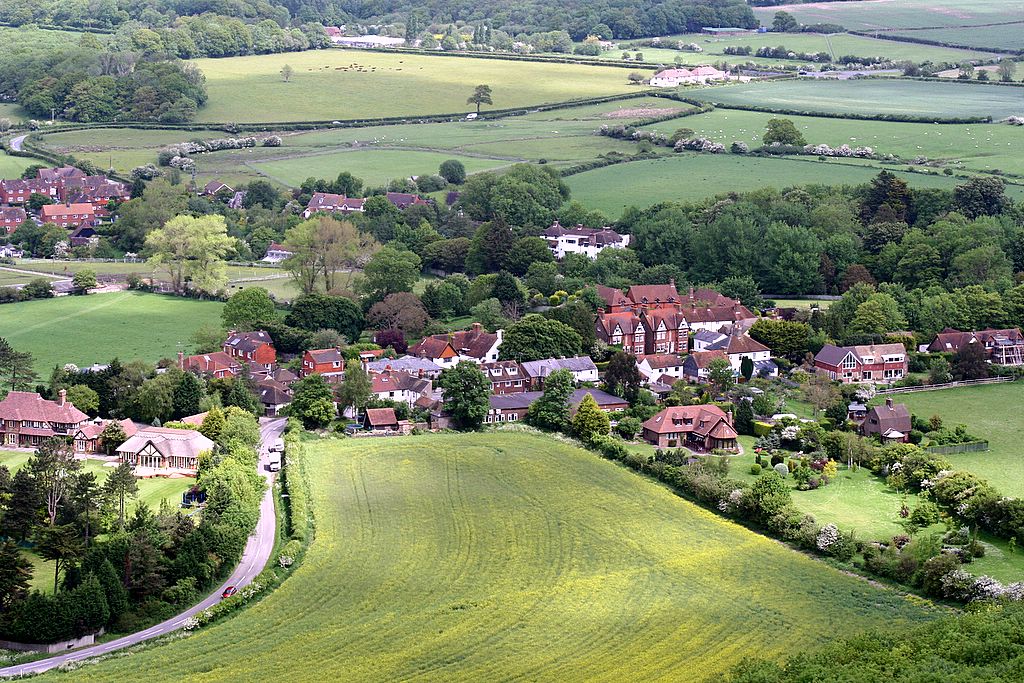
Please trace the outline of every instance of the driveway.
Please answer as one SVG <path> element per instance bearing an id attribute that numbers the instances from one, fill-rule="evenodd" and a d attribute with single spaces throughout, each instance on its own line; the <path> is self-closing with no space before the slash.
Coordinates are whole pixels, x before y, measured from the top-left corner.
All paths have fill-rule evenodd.
<path id="1" fill-rule="evenodd" d="M 9 677 L 43 672 L 69 662 L 78 661 L 118 650 L 171 633 L 181 628 L 185 621 L 199 612 L 219 602 L 225 587 L 232 585 L 240 588 L 248 584 L 264 569 L 274 547 L 276 528 L 276 520 L 273 496 L 273 473 L 266 471 L 265 466 L 268 461 L 267 449 L 282 435 L 287 422 L 284 418 L 269 419 L 264 418 L 259 422 L 262 442 L 259 454 L 259 471 L 267 481 L 267 489 L 261 502 L 259 522 L 248 540 L 240 562 L 229 578 L 204 600 L 183 613 L 147 629 L 115 640 L 29 663 L 0 669 L 0 677 Z"/>

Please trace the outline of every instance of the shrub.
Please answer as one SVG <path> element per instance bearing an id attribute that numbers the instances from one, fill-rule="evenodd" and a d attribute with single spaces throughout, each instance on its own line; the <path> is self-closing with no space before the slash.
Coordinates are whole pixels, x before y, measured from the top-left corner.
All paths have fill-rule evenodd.
<path id="1" fill-rule="evenodd" d="M 754 475 L 760 475 L 763 469 L 760 463 L 756 463 L 752 465 L 751 464 L 750 473 Z"/>
<path id="2" fill-rule="evenodd" d="M 774 471 L 779 474 L 782 478 L 786 478 L 790 472 L 789 467 L 781 461 L 773 466 Z"/>

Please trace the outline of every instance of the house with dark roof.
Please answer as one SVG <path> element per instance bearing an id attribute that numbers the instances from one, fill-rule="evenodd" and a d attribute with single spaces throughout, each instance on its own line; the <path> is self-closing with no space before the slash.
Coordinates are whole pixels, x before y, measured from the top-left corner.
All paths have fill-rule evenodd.
<path id="1" fill-rule="evenodd" d="M 77 178 L 83 178 L 87 176 L 85 172 L 77 167 L 67 166 L 61 167 L 37 169 L 37 178 L 43 181 L 55 183 Z"/>
<path id="2" fill-rule="evenodd" d="M 222 191 L 230 193 L 234 193 L 234 189 L 221 181 L 215 179 L 210 181 L 205 185 L 200 193 L 201 196 L 213 196 Z"/>
<path id="3" fill-rule="evenodd" d="M 19 179 L 5 179 L 0 181 L 0 204 L 25 204 L 30 199 L 32 194 L 39 194 L 49 198 L 54 201 L 59 201 L 61 186 L 60 181 L 46 181 L 38 179 L 23 180 Z"/>
<path id="4" fill-rule="evenodd" d="M 710 351 L 694 352 L 688 355 L 685 360 L 683 366 L 683 374 L 686 379 L 693 382 L 704 383 L 709 382 L 710 365 L 716 359 L 723 359 L 729 361 L 728 355 L 723 351 L 719 349 Z"/>
<path id="5" fill-rule="evenodd" d="M 344 361 L 340 349 L 335 348 L 304 351 L 300 373 L 302 377 L 314 374 L 319 374 L 325 377 L 338 377 L 344 375 Z"/>
<path id="6" fill-rule="evenodd" d="M 404 210 L 413 205 L 429 205 L 429 202 L 414 194 L 394 192 L 387 192 L 385 196 L 387 200 L 399 209 Z"/>
<path id="7" fill-rule="evenodd" d="M 362 213 L 364 209 L 365 198 L 349 198 L 342 194 L 316 192 L 312 196 L 303 213 L 303 218 L 308 218 L 316 213 L 350 213 L 355 212 Z"/>
<path id="8" fill-rule="evenodd" d="M 596 337 L 607 344 L 614 346 L 620 346 L 625 352 L 637 355 L 645 353 L 647 347 L 648 329 L 644 320 L 633 311 L 628 311 L 609 313 L 599 310 L 595 326 Z"/>
<path id="9" fill-rule="evenodd" d="M 195 430 L 158 427 L 143 427 L 115 450 L 122 462 L 131 465 L 134 469 L 136 476 L 149 476 L 155 474 L 182 474 L 195 476 L 198 469 L 198 459 L 201 453 L 210 452 L 215 448 L 214 442 Z"/>
<path id="10" fill-rule="evenodd" d="M 494 361 L 479 365 L 480 369 L 487 377 L 491 385 L 490 394 L 505 394 L 527 391 L 529 381 L 516 361 Z"/>
<path id="11" fill-rule="evenodd" d="M 727 340 L 728 335 L 718 331 L 712 330 L 702 329 L 694 332 L 691 338 L 692 350 L 697 351 L 702 351 L 713 350 L 712 346 L 719 349 L 718 345 Z"/>
<path id="12" fill-rule="evenodd" d="M 267 369 L 271 369 L 276 362 L 276 350 L 269 334 L 264 331 L 240 332 L 232 331 L 222 345 L 223 351 L 234 359 L 251 363 L 262 366 Z"/>
<path id="13" fill-rule="evenodd" d="M 576 384 L 591 382 L 596 383 L 599 379 L 599 374 L 597 366 L 589 356 L 577 356 L 566 358 L 552 358 L 533 361 L 526 361 L 521 363 L 522 371 L 528 380 L 528 385 L 531 390 L 539 390 L 543 388 L 544 381 L 551 372 L 561 369 L 569 370 L 572 374 Z"/>
<path id="14" fill-rule="evenodd" d="M 34 448 L 44 441 L 55 436 L 73 436 L 78 429 L 89 420 L 88 416 L 67 400 L 67 392 L 63 389 L 59 392 L 57 401 L 46 400 L 35 392 L 10 391 L 4 399 L 0 401 L 0 446 L 28 448 Z"/>
<path id="15" fill-rule="evenodd" d="M 908 407 L 904 404 L 894 404 L 892 397 L 887 397 L 884 404 L 869 409 L 864 420 L 859 427 L 860 432 L 865 436 L 876 436 L 884 442 L 908 442 L 910 433 L 912 429 L 912 418 Z"/>
<path id="16" fill-rule="evenodd" d="M 0 235 L 13 233 L 27 218 L 27 214 L 24 208 L 20 207 L 4 206 L 0 206 Z"/>
<path id="17" fill-rule="evenodd" d="M 409 354 L 429 360 L 442 368 L 454 367 L 459 361 L 468 361 L 478 364 L 497 361 L 503 334 L 502 329 L 490 334 L 478 323 L 473 323 L 470 329 L 451 333 L 428 336 L 409 349 Z"/>
<path id="18" fill-rule="evenodd" d="M 260 402 L 264 408 L 264 415 L 268 417 L 275 417 L 281 414 L 281 411 L 291 403 L 292 397 L 292 392 L 287 386 L 273 379 L 268 378 L 257 383 L 256 389 Z"/>
<path id="19" fill-rule="evenodd" d="M 950 328 L 946 328 L 928 345 L 927 350 L 932 353 L 943 352 L 956 353 L 969 344 L 976 343 L 982 344 L 986 356 L 992 363 L 1002 365 L 1024 365 L 1024 338 L 1019 328 L 993 329 L 965 332 Z"/>
<path id="20" fill-rule="evenodd" d="M 667 408 L 643 423 L 643 437 L 647 442 L 660 448 L 685 447 L 695 451 L 708 452 L 715 450 L 737 451 L 737 433 L 733 426 L 731 412 L 727 414 L 715 405 L 693 405 L 691 406 L 676 406 Z"/>
<path id="21" fill-rule="evenodd" d="M 391 371 L 370 374 L 371 386 L 371 393 L 379 399 L 400 402 L 412 406 L 423 397 L 431 397 L 433 390 L 433 385 L 430 379 L 405 372 Z"/>
<path id="22" fill-rule="evenodd" d="M 607 248 L 619 249 L 627 247 L 630 239 L 630 235 L 621 235 L 608 227 L 597 229 L 586 228 L 582 224 L 569 228 L 562 227 L 557 220 L 540 235 L 547 241 L 549 248 L 556 259 L 561 260 L 568 254 L 580 254 L 594 260 L 600 252 Z"/>
<path id="23" fill-rule="evenodd" d="M 666 375 L 673 378 L 680 379 L 684 377 L 684 371 L 685 356 L 674 354 L 647 354 L 637 357 L 637 368 L 640 373 L 647 383 L 657 380 Z"/>
<path id="24" fill-rule="evenodd" d="M 484 421 L 487 424 L 499 424 L 505 422 L 516 422 L 525 419 L 529 406 L 544 394 L 540 391 L 525 392 L 501 395 L 493 395 L 489 397 L 490 409 Z M 569 398 L 570 413 L 574 414 L 585 396 L 589 394 L 594 398 L 599 408 L 604 412 L 612 413 L 627 409 L 630 405 L 623 399 L 596 388 L 582 388 L 574 391 Z"/>
<path id="25" fill-rule="evenodd" d="M 827 344 L 815 355 L 814 364 L 817 369 L 827 374 L 831 379 L 845 383 L 876 382 L 892 383 L 906 376 L 909 364 L 904 345 L 897 343 L 840 347 Z"/>
<path id="26" fill-rule="evenodd" d="M 744 334 L 731 334 L 707 347 L 709 351 L 721 350 L 727 354 L 734 373 L 740 374 L 743 359 L 748 358 L 753 362 L 753 376 L 760 377 L 772 377 L 778 375 L 778 367 L 771 358 L 771 349 Z"/>

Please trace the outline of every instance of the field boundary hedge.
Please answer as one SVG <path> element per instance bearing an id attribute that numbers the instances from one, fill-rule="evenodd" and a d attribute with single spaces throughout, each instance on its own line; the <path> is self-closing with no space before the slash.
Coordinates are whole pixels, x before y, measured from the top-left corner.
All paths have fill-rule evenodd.
<path id="1" fill-rule="evenodd" d="M 883 36 L 876 32 L 856 30 L 848 30 L 847 34 L 882 40 L 890 40 L 894 42 L 901 42 L 959 49 L 996 54 L 1024 54 L 1024 49 L 1001 49 L 958 43 L 894 34 L 890 35 L 888 30 L 882 33 L 888 34 Z M 958 27 L 947 27 L 928 27 L 905 29 L 890 29 L 903 31 L 922 30 L 947 30 Z M 981 25 L 980 27 L 1009 25 L 1018 24 L 1022 22 L 1002 22 L 998 23 Z M 959 28 L 978 28 L 976 26 Z"/>
<path id="2" fill-rule="evenodd" d="M 502 52 L 491 53 L 487 52 L 459 51 L 455 52 L 437 51 L 432 51 L 421 48 L 362 48 L 339 46 L 333 46 L 327 49 L 381 53 L 413 54 L 434 57 L 468 58 L 548 63 L 575 64 L 593 66 L 657 70 L 662 64 L 657 62 L 626 62 L 583 58 L 561 57 L 550 55 L 524 55 Z"/>

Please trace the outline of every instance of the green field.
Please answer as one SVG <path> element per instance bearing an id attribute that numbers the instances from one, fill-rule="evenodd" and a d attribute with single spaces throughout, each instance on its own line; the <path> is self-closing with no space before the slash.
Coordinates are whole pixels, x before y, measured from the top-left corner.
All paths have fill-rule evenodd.
<path id="1" fill-rule="evenodd" d="M 286 676 L 291 681 L 497 680 L 566 681 L 679 680 L 713 678 L 746 655 L 779 656 L 796 642 L 808 647 L 868 627 L 896 628 L 936 614 L 924 602 L 880 589 L 745 530 L 678 498 L 666 489 L 588 453 L 540 436 L 505 433 L 350 441 L 326 440 L 309 444 L 317 535 L 298 571 L 270 596 L 228 621 L 181 640 L 77 670 L 79 681 L 117 680 L 146 670 L 148 680 L 244 681 Z"/>
<path id="2" fill-rule="evenodd" d="M 554 164 L 569 164 L 589 160 L 607 151 L 634 152 L 633 144 L 594 135 L 600 124 L 642 119 L 692 109 L 691 105 L 663 98 L 639 97 L 620 101 L 542 112 L 496 120 L 470 122 L 398 125 L 282 132 L 283 144 L 278 148 L 257 147 L 195 156 L 199 184 L 215 178 L 230 184 L 242 184 L 260 176 L 281 179 L 282 184 L 298 184 L 313 174 L 331 178 L 346 169 L 371 184 L 379 184 L 396 177 L 435 173 L 441 160 L 458 157 L 471 171 L 494 168 L 520 161 L 548 161 Z M 56 152 L 68 154 L 128 173 L 134 166 L 154 162 L 161 146 L 195 137 L 220 137 L 224 132 L 94 129 L 45 135 L 44 142 Z"/>
<path id="3" fill-rule="evenodd" d="M 971 434 L 990 441 L 990 451 L 946 456 L 956 468 L 970 471 L 982 477 L 1003 494 L 1016 497 L 1024 496 L 1024 452 L 1020 449 L 1024 441 L 1024 422 L 1020 417 L 1020 407 L 1024 400 L 1024 382 L 1001 384 L 902 394 L 898 395 L 895 400 L 907 404 L 913 414 L 926 419 L 936 414 L 942 417 L 945 425 L 965 424 Z"/>
<path id="4" fill-rule="evenodd" d="M 955 169 L 989 172 L 999 170 L 1009 173 L 1024 174 L 1024 136 L 1019 128 L 1003 124 L 950 124 L 938 126 L 933 124 L 851 120 L 808 116 L 785 116 L 793 121 L 809 144 L 825 143 L 835 147 L 846 143 L 852 147 L 870 146 L 880 155 L 892 154 L 908 161 L 920 156 L 943 161 Z M 670 134 L 679 127 L 692 128 L 697 136 L 705 137 L 729 146 L 734 141 L 744 141 L 752 148 L 761 145 L 767 121 L 776 115 L 742 110 L 717 109 L 709 113 L 652 124 L 643 128 Z"/>
<path id="5" fill-rule="evenodd" d="M 838 163 L 834 161 L 819 161 L 815 158 L 770 158 L 729 155 L 678 154 L 657 159 L 632 162 L 605 167 L 570 176 L 566 180 L 572 191 L 573 198 L 592 208 L 616 217 L 628 206 L 646 207 L 660 202 L 697 200 L 733 191 L 742 191 L 765 186 L 783 188 L 807 184 L 850 185 L 866 183 L 880 171 L 876 167 Z M 893 171 L 915 187 L 941 187 L 949 189 L 962 180 L 948 177 Z"/>
<path id="6" fill-rule="evenodd" d="M 1020 25 L 1002 26 L 986 26 L 982 25 L 1023 21 L 1024 5 L 1020 0 L 877 0 L 854 2 L 822 2 L 754 8 L 755 14 L 763 24 L 770 25 L 775 12 L 782 10 L 793 14 L 801 24 L 830 23 L 841 25 L 850 30 L 879 31 L 877 35 L 884 36 L 887 29 L 901 29 L 927 27 L 944 27 L 951 30 L 945 34 L 951 42 L 978 47 L 1001 49 L 1019 49 L 1024 47 Z M 891 32 L 936 40 L 926 32 L 896 30 Z"/>
<path id="7" fill-rule="evenodd" d="M 54 366 L 72 363 L 81 366 L 107 362 L 116 356 L 122 361 L 139 360 L 150 362 L 172 357 L 180 350 L 188 352 L 191 347 L 190 336 L 201 326 L 220 326 L 222 303 L 126 291 L 77 297 L 71 296 L 9 304 L 0 307 L 0 337 L 5 337 L 16 349 L 32 351 L 37 371 L 45 379 Z"/>
<path id="8" fill-rule="evenodd" d="M 810 114 L 819 113 L 866 115 L 890 114 L 933 118 L 937 120 L 959 117 L 976 117 L 991 116 L 995 120 L 1018 114 L 1024 107 L 1024 90 L 1017 87 L 943 81 L 923 81 L 875 78 L 842 81 L 807 79 L 736 84 L 686 91 L 689 98 L 723 105 L 754 106 L 785 111 L 795 110 Z M 850 124 L 852 130 L 860 124 Z"/>
<path id="9" fill-rule="evenodd" d="M 198 113 L 198 121 L 237 122 L 291 121 L 373 118 L 468 112 L 474 110 L 465 102 L 477 84 L 489 84 L 493 90 L 494 108 L 518 107 L 629 92 L 628 70 L 608 67 L 331 49 L 298 53 L 194 60 L 206 76 L 210 101 Z M 279 74 L 285 63 L 293 67 L 295 75 L 285 84 Z"/>
<path id="10" fill-rule="evenodd" d="M 34 159 L 23 157 L 9 156 L 0 149 L 0 179 L 5 179 L 20 178 L 24 169 L 38 161 Z"/>
<path id="11" fill-rule="evenodd" d="M 893 60 L 903 60 L 957 63 L 968 59 L 991 59 L 991 54 L 974 51 L 877 39 L 847 34 L 788 33 L 782 35 L 775 33 L 758 34 L 754 33 L 736 36 L 713 36 L 701 34 L 686 34 L 666 37 L 661 40 L 694 43 L 702 47 L 702 52 L 687 52 L 663 48 L 639 47 L 627 41 L 619 44 L 617 49 L 603 52 L 600 58 L 621 61 L 622 51 L 641 52 L 646 63 L 673 63 L 678 55 L 683 64 L 703 64 L 725 60 L 730 63 L 751 61 L 761 64 L 805 64 L 799 60 L 764 58 L 725 54 L 725 48 L 749 46 L 755 53 L 758 48 L 783 46 L 794 52 L 816 53 L 823 52 L 830 54 L 835 59 L 845 55 L 854 55 L 868 57 L 881 57 Z"/>

